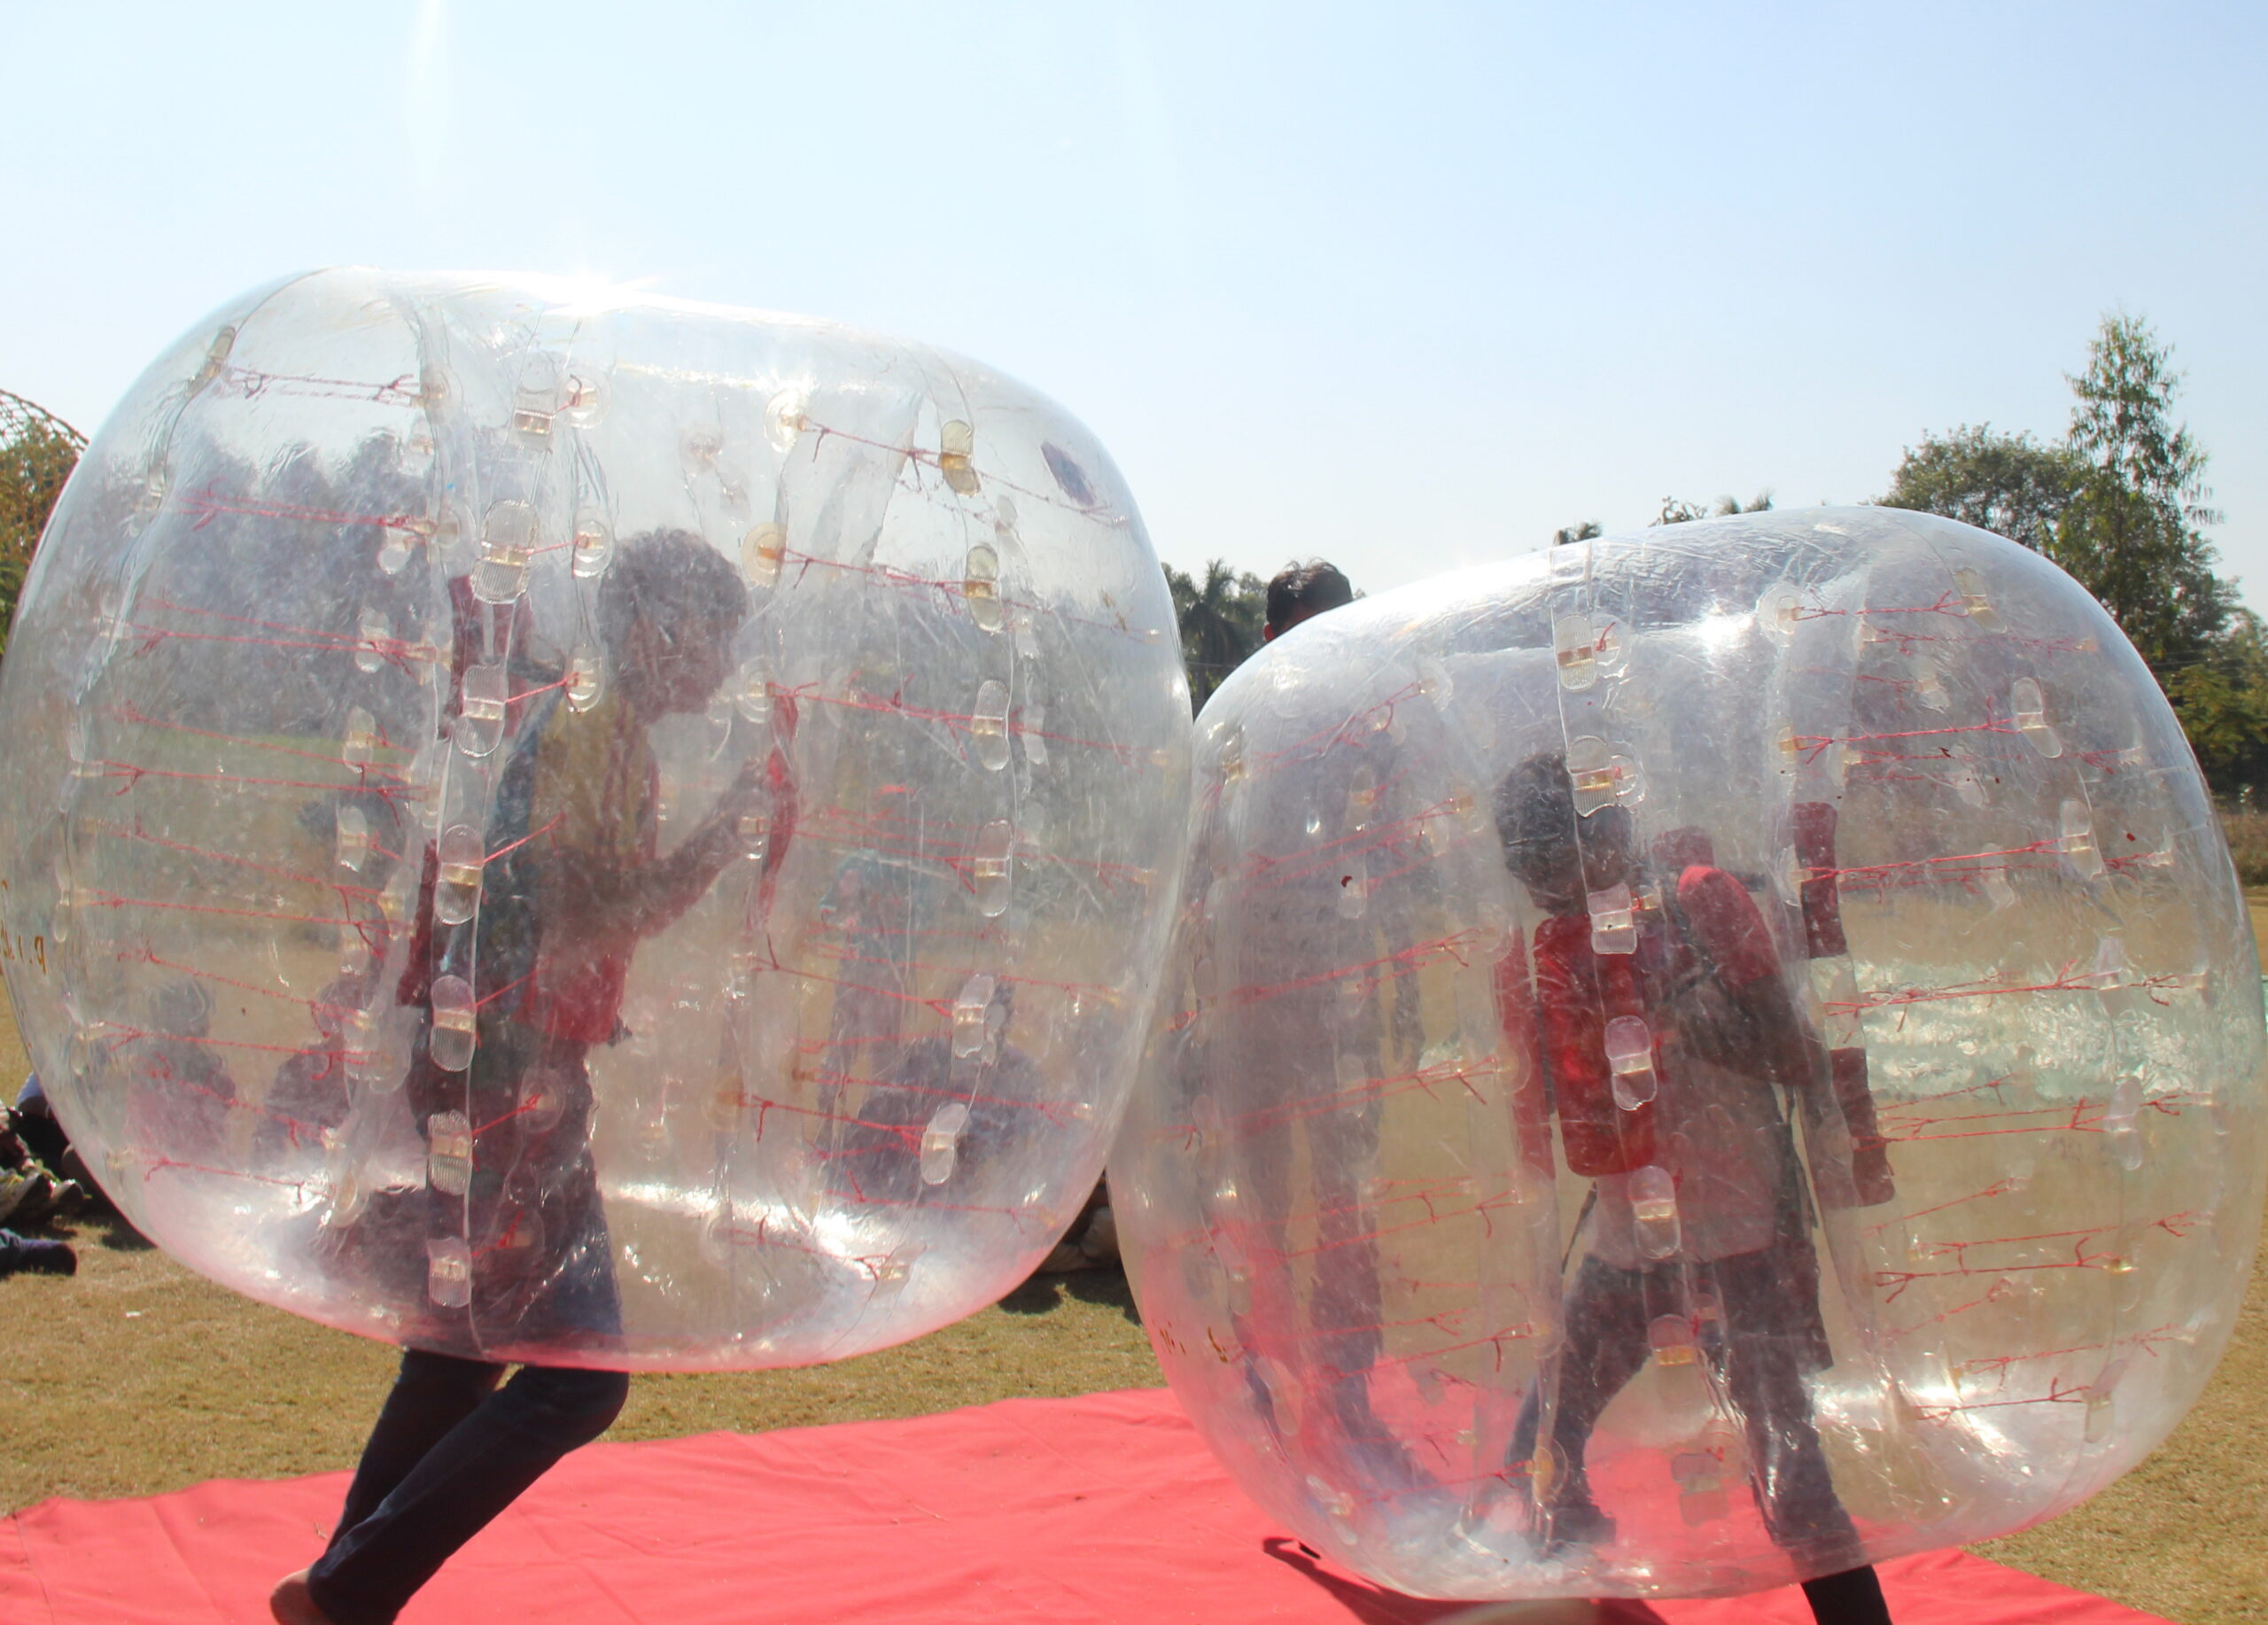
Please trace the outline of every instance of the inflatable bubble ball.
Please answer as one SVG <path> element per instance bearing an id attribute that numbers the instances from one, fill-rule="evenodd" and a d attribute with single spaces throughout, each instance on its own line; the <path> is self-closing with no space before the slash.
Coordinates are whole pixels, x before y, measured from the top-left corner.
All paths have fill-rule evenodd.
<path id="1" fill-rule="evenodd" d="M 1592 541 L 1425 581 L 1309 621 L 1238 671 L 1200 717 L 1193 846 L 1145 1085 L 1114 1157 L 1113 1196 L 1150 1332 L 1176 1390 L 1238 1480 L 1301 1537 L 1387 1586 L 1447 1598 L 1737 1593 L 2016 1530 L 2073 1506 L 2142 1458 L 2196 1396 L 2233 1326 L 2263 1205 L 2262 988 L 2241 897 L 2194 759 L 2148 671 L 2085 592 L 2044 559 L 1976 529 L 1869 508 L 1759 515 Z"/>
<path id="2" fill-rule="evenodd" d="M 194 1268 L 240 1291 L 328 1324 L 438 1352 L 628 1368 L 765 1367 L 830 1359 L 913 1338 L 993 1301 L 1041 1258 L 1094 1185 L 1146 1030 L 1184 834 L 1189 713 L 1169 595 L 1125 485 L 1093 437 L 1046 400 L 966 360 L 822 323 L 577 287 L 352 271 L 309 275 L 245 299 L 198 326 L 139 381 L 89 450 L 38 550 L 0 684 L 0 940 L 27 1042 L 60 1118 L 130 1221 Z"/>

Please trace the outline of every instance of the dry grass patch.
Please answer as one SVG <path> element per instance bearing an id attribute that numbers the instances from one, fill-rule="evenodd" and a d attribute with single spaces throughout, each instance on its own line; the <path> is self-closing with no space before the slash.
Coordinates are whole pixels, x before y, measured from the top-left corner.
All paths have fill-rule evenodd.
<path id="1" fill-rule="evenodd" d="M 2268 1618 L 2268 1456 L 2257 1442 L 2262 1416 L 2268 1411 L 2268 1270 L 2257 1264 L 2233 1343 L 2195 1407 L 2161 1448 L 2135 1470 L 2071 1513 L 2028 1532 L 1974 1548 L 1982 1556 L 2189 1625 L 2255 1625 Z"/>
<path id="2" fill-rule="evenodd" d="M 81 1273 L 74 1279 L 20 1276 L 0 1285 L 0 1511 L 56 1496 L 92 1498 L 161 1493 L 215 1477 L 267 1478 L 351 1467 L 392 1375 L 396 1351 L 251 1302 L 190 1273 L 114 1220 L 78 1227 Z M 1092 1273 L 1024 1289 L 1002 1304 L 913 1344 L 831 1365 L 779 1372 L 638 1377 L 612 1439 L 659 1439 L 720 1429 L 745 1431 L 913 1415 L 1014 1396 L 1062 1396 L 1162 1382 L 1120 1276 Z"/>

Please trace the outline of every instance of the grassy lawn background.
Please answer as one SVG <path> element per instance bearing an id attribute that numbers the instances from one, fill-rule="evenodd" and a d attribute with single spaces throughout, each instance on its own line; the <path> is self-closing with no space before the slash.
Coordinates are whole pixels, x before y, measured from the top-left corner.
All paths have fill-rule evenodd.
<path id="1" fill-rule="evenodd" d="M 217 1477 L 263 1478 L 350 1467 L 392 1370 L 393 1351 L 252 1302 L 197 1278 L 114 1223 L 78 1227 L 82 1271 L 74 1280 L 19 1277 L 0 1286 L 0 1510 L 53 1497 L 102 1497 L 153 1494 Z M 2268 1619 L 2268 1454 L 2256 1442 L 2268 1403 L 2268 1275 L 2256 1269 L 2234 1341 L 2199 1405 L 2150 1460 L 2092 1502 L 2048 1525 L 1977 1549 L 1999 1561 L 2192 1625 L 2233 1625 Z M 1016 1396 L 1059 1396 L 1162 1382 L 1122 1279 L 1115 1273 L 1059 1278 L 911 1345 L 828 1366 L 785 1372 L 639 1378 L 611 1439 L 656 1439 L 723 1428 L 746 1431 L 918 1414 Z M 4 1000 L 0 1000 L 0 1085 L 12 1090 L 27 1066 Z M 2268 894 L 2255 894 L 2255 932 L 2268 937 Z"/>

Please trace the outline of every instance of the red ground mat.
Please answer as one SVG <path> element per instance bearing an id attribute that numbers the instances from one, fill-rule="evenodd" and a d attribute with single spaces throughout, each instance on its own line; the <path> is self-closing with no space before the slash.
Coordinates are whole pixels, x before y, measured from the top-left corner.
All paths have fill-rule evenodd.
<path id="1" fill-rule="evenodd" d="M 409 1625 L 1430 1625 L 1459 1608 L 1391 1594 L 1306 1555 L 1233 1489 L 1163 1389 L 1014 1402 L 909 1420 L 592 1447 L 571 1457 L 456 1559 L 402 1616 Z M 0 1521 L 0 1621 L 30 1625 L 254 1625 L 272 1580 L 317 1555 L 345 1488 L 342 1474 L 280 1481 L 216 1481 L 152 1499 L 97 1503 L 50 1501 Z M 2151 1617 L 1961 1554 L 1944 1551 L 1887 1565 L 1884 1583 L 1899 1625 L 2154 1625 Z M 1728 1601 L 1542 1606 L 1520 1617 L 1534 1625 L 1800 1625 L 1809 1615 L 1791 1590 Z"/>

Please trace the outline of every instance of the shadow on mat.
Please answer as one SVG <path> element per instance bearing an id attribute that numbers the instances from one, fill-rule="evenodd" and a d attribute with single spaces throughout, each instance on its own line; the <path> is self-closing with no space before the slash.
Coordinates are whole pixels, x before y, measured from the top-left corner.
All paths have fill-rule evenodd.
<path id="1" fill-rule="evenodd" d="M 1115 1266 L 1032 1277 L 998 1302 L 999 1308 L 1013 1314 L 1040 1315 L 1058 1308 L 1067 1298 L 1119 1310 L 1130 1324 L 1140 1325 L 1139 1313 L 1122 1270 Z"/>
<path id="2" fill-rule="evenodd" d="M 1612 1599 L 1603 1603 L 1571 1598 L 1521 1603 L 1477 1604 L 1416 1598 L 1325 1569 L 1317 1553 L 1301 1541 L 1273 1536 L 1262 1542 L 1266 1555 L 1300 1572 L 1338 1601 L 1360 1625 L 1667 1625 L 1661 1615 L 1645 1604 L 1629 1599 Z"/>

